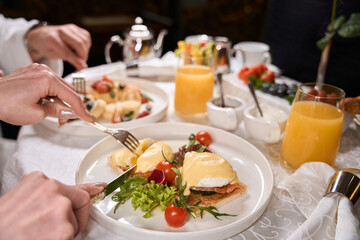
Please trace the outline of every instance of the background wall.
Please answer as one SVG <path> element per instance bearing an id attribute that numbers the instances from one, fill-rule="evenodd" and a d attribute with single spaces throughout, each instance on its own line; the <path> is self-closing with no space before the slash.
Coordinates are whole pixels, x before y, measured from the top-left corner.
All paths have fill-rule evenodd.
<path id="1" fill-rule="evenodd" d="M 163 53 L 176 48 L 177 41 L 194 34 L 207 34 L 213 36 L 226 36 L 234 43 L 246 40 L 252 40 L 261 41 L 266 10 L 268 0 L 149 0 L 104 0 L 100 1 L 92 0 L 63 0 L 59 1 L 53 0 L 0 0 L 0 12 L 7 17 L 23 17 L 27 19 L 37 19 L 47 21 L 51 24 L 57 24 L 74 23 L 86 29 L 91 33 L 93 42 L 88 61 L 89 66 L 94 66 L 105 63 L 104 52 L 105 44 L 112 35 L 121 34 L 133 24 L 135 17 L 139 16 L 144 19 L 144 24 L 155 31 L 156 36 L 161 29 L 166 28 L 169 32 L 165 39 Z M 70 65 L 65 64 L 65 72 L 69 73 L 74 70 Z M 121 50 L 114 47 L 112 54 Z"/>

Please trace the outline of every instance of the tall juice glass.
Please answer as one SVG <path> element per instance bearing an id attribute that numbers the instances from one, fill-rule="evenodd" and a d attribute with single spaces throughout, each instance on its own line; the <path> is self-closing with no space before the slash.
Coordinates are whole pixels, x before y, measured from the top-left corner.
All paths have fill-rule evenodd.
<path id="1" fill-rule="evenodd" d="M 343 107 L 340 103 L 345 96 L 344 91 L 334 86 L 325 84 L 307 83 L 299 86 L 292 106 L 286 126 L 282 142 L 281 151 L 282 158 L 293 168 L 297 168 L 306 162 L 317 161 L 323 162 L 333 166 L 335 162 L 340 140 L 343 118 Z"/>
<path id="2" fill-rule="evenodd" d="M 175 94 L 174 105 L 176 113 L 186 117 L 192 117 L 197 115 L 207 113 L 206 103 L 213 95 L 214 82 L 213 63 L 213 56 L 203 57 L 181 56 L 179 59 L 179 64 L 176 72 L 175 81 Z"/>

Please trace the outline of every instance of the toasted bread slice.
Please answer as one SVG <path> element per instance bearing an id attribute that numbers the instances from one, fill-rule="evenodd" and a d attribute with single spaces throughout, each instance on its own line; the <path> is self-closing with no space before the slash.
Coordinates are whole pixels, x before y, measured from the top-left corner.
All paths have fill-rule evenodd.
<path id="1" fill-rule="evenodd" d="M 188 204 L 190 205 L 194 205 L 199 201 L 201 201 L 200 206 L 207 207 L 212 206 L 216 206 L 214 207 L 218 208 L 226 204 L 235 199 L 246 192 L 247 190 L 247 186 L 243 183 L 240 182 L 236 188 L 232 191 L 228 193 L 220 193 L 212 195 L 204 195 L 191 193 L 188 197 Z M 200 216 L 200 210 L 198 209 L 194 209 L 195 214 L 196 216 Z"/>

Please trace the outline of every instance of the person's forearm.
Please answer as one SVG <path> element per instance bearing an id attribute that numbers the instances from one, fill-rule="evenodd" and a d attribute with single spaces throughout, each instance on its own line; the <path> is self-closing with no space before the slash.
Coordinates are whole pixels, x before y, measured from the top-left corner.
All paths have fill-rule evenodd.
<path id="1" fill-rule="evenodd" d="M 38 22 L 38 23 L 32 26 L 26 33 L 24 37 L 25 44 L 33 62 L 41 62 L 41 60 L 46 56 L 43 54 L 38 50 L 33 47 L 34 43 L 30 40 L 35 39 L 31 36 L 34 35 L 36 36 L 36 32 L 41 32 L 41 30 L 43 27 L 44 29 L 47 24 L 46 22 Z"/>
<path id="2" fill-rule="evenodd" d="M 28 30 L 39 21 L 35 21 L 37 20 L 27 21 L 23 18 L 11 19 L 6 18 L 0 14 L 0 50 L 1 54 L 0 61 L 0 67 L 4 72 L 5 75 L 9 74 L 19 67 L 28 65 L 32 63 L 32 60 L 25 45 L 24 38 L 25 35 Z"/>
<path id="3" fill-rule="evenodd" d="M 47 65 L 53 69 L 58 75 L 62 75 L 63 71 L 63 66 L 61 60 L 53 60 L 40 57 L 31 56 L 27 47 L 25 43 L 25 36 L 28 31 L 32 26 L 36 25 L 40 21 L 34 20 L 28 21 L 22 18 L 12 19 L 6 18 L 0 14 L 0 69 L 4 70 L 4 75 L 7 75 L 19 68 L 25 66 L 29 65 L 34 62 L 38 62 L 43 63 Z"/>

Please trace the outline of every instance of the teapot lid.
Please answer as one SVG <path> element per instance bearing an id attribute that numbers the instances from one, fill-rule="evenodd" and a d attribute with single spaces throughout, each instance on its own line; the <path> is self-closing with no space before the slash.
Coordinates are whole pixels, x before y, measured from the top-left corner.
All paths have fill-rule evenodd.
<path id="1" fill-rule="evenodd" d="M 151 39 L 153 38 L 152 34 L 149 30 L 146 25 L 143 25 L 143 21 L 141 17 L 136 17 L 135 22 L 135 23 L 131 28 L 129 35 L 130 38 L 136 39 L 141 38 L 139 39 L 146 40 Z"/>

